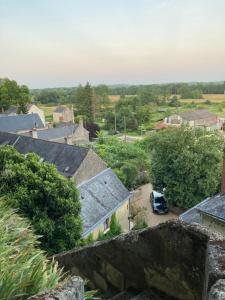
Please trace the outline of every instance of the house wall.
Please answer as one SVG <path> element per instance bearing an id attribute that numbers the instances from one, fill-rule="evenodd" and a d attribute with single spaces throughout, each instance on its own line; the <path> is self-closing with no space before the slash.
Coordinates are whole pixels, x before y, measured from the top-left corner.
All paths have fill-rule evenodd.
<path id="1" fill-rule="evenodd" d="M 88 131 L 84 128 L 82 124 L 79 124 L 79 125 L 72 137 L 72 144 L 77 144 L 88 143 L 89 141 L 89 131 Z"/>
<path id="2" fill-rule="evenodd" d="M 129 200 L 127 200 L 116 210 L 115 215 L 116 213 L 116 218 L 121 227 L 123 233 L 128 233 L 129 231 L 129 219 L 128 221 L 129 213 Z M 104 225 L 105 219 L 102 223 L 96 227 L 95 228 L 92 232 L 85 236 L 86 237 L 87 237 L 91 234 L 93 235 L 93 239 L 97 239 L 99 232 L 104 232 Z M 112 214 L 109 218 L 109 223 L 111 219 Z"/>
<path id="3" fill-rule="evenodd" d="M 81 164 L 77 171 L 74 175 L 73 178 L 76 183 L 77 184 L 81 184 L 82 182 L 87 180 L 91 178 L 107 168 L 107 164 L 91 149 L 90 149 L 85 158 Z"/>
<path id="4" fill-rule="evenodd" d="M 72 122 L 73 120 L 73 112 L 69 109 L 67 109 L 62 113 L 53 112 L 53 121 L 54 123 L 65 122 Z"/>
<path id="5" fill-rule="evenodd" d="M 219 221 L 221 220 L 216 219 L 204 214 L 201 214 L 202 220 L 202 225 L 207 227 L 208 228 L 212 231 L 215 232 L 215 231 L 225 236 L 225 222 Z"/>
<path id="6" fill-rule="evenodd" d="M 37 113 L 42 121 L 45 126 L 45 116 L 43 110 L 39 109 L 36 105 L 32 105 L 29 110 L 28 113 L 28 114 Z"/>

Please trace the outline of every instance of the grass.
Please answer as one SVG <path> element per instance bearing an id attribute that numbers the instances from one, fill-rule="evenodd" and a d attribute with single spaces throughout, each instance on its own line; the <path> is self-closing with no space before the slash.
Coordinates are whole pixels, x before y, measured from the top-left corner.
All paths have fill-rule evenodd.
<path id="1" fill-rule="evenodd" d="M 58 106 L 50 106 L 42 104 L 43 105 L 39 105 L 39 108 L 43 110 L 45 115 L 46 120 L 48 118 L 52 119 L 53 118 L 52 116 L 53 112 L 56 108 Z"/>
<path id="2" fill-rule="evenodd" d="M 46 290 L 51 289 L 56 287 L 61 279 L 62 275 L 62 270 L 58 269 L 57 263 L 48 261 L 45 256 L 44 252 L 37 247 L 38 245 L 37 236 L 34 235 L 27 221 L 19 216 L 11 209 L 7 206 L 4 200 L 0 199 L 0 281 L 0 299 L 4 300 L 11 299 L 26 299 L 33 295 Z"/>

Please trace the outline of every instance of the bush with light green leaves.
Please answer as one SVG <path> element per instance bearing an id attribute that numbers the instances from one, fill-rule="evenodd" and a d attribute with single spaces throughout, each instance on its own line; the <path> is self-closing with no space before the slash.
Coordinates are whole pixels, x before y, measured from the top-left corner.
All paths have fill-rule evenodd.
<path id="1" fill-rule="evenodd" d="M 47 260 L 44 252 L 38 248 L 39 244 L 37 237 L 33 233 L 28 222 L 7 206 L 4 200 L 0 199 L 0 299 L 26 299 L 30 296 L 49 289 L 55 288 L 61 279 L 63 270 L 59 269 L 56 262 Z"/>

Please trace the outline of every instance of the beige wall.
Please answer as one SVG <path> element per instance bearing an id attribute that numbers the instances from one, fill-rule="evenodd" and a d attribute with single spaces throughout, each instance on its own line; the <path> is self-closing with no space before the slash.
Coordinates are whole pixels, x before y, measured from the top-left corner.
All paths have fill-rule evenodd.
<path id="1" fill-rule="evenodd" d="M 211 231 L 220 233 L 221 234 L 225 236 L 225 222 L 223 222 L 207 215 L 203 214 L 201 214 L 202 220 L 202 225 L 205 226 L 211 230 Z"/>
<path id="2" fill-rule="evenodd" d="M 53 112 L 53 121 L 54 123 L 65 122 L 72 122 L 73 120 L 73 112 L 68 108 L 66 109 L 65 109 L 63 113 L 61 113 Z"/>
<path id="3" fill-rule="evenodd" d="M 129 230 L 129 219 L 128 221 L 129 213 L 129 200 L 127 200 L 119 207 L 115 213 L 116 215 L 117 220 L 121 226 L 122 230 L 122 232 L 127 233 Z M 90 233 L 86 236 L 84 237 L 88 237 L 91 233 L 93 235 L 93 239 L 97 239 L 99 232 L 104 232 L 104 221 L 103 223 L 99 225 Z M 108 219 L 111 219 L 111 215 L 110 218 Z"/>
<path id="4" fill-rule="evenodd" d="M 39 109 L 36 105 L 32 105 L 29 110 L 28 113 L 29 114 L 35 113 L 38 114 L 44 125 L 45 125 L 45 118 L 43 110 Z"/>
<path id="5" fill-rule="evenodd" d="M 90 149 L 87 154 L 85 158 L 76 172 L 73 177 L 76 184 L 79 184 L 91 178 L 107 168 L 107 166 L 105 162 L 91 149 Z"/>
<path id="6" fill-rule="evenodd" d="M 72 144 L 87 143 L 89 142 L 89 132 L 84 128 L 82 124 L 79 124 L 78 128 L 76 129 L 75 133 L 72 137 Z"/>

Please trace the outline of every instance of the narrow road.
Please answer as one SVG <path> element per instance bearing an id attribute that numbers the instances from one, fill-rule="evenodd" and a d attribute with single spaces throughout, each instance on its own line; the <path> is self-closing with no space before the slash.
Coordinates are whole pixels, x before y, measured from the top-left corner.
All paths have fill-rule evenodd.
<path id="1" fill-rule="evenodd" d="M 177 215 L 171 212 L 167 213 L 169 214 L 161 215 L 153 214 L 152 209 L 150 202 L 150 193 L 152 192 L 152 188 L 151 184 L 147 184 L 145 185 L 144 185 L 136 191 L 140 194 L 139 201 L 138 199 L 135 203 L 135 205 L 137 205 L 140 207 L 144 207 L 147 209 L 146 212 L 146 220 L 148 224 L 149 227 L 154 226 L 164 222 L 168 220 L 175 219 L 179 218 L 178 217 Z"/>

